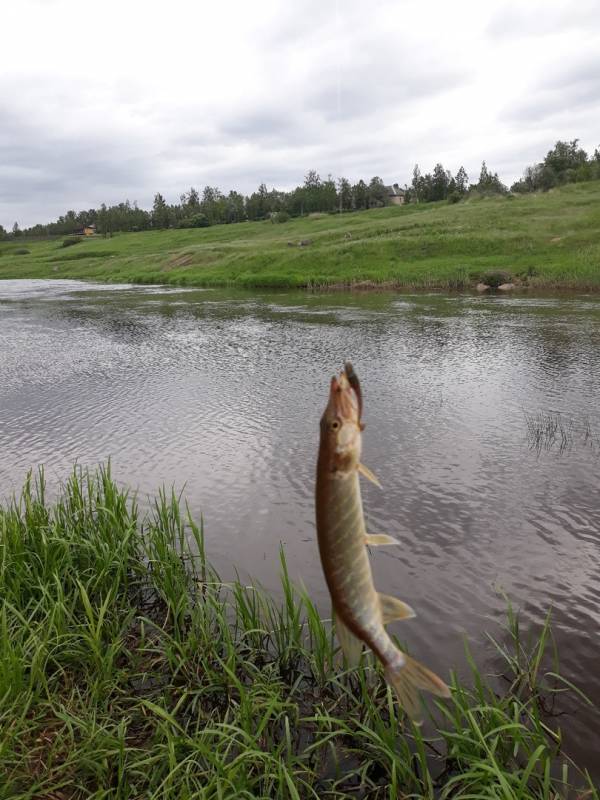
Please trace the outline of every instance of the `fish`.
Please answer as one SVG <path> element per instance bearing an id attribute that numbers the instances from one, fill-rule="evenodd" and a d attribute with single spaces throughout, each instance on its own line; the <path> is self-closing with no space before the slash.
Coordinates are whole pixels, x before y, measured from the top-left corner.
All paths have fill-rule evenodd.
<path id="1" fill-rule="evenodd" d="M 333 620 L 337 637 L 348 665 L 354 667 L 359 664 L 364 645 L 370 649 L 383 666 L 385 679 L 395 690 L 400 706 L 417 724 L 423 720 L 419 691 L 427 691 L 441 698 L 450 698 L 450 689 L 441 678 L 399 648 L 384 627 L 391 622 L 413 618 L 416 614 L 409 605 L 394 597 L 377 592 L 374 586 L 367 546 L 398 545 L 398 541 L 386 533 L 366 533 L 359 479 L 360 474 L 380 486 L 374 474 L 361 462 L 362 434 L 365 426 L 362 421 L 363 399 L 360 384 L 351 364 L 347 362 L 340 374 L 331 379 L 328 401 L 320 422 L 320 439 L 317 464 L 315 502 L 318 547 L 325 579 L 331 598 Z"/>

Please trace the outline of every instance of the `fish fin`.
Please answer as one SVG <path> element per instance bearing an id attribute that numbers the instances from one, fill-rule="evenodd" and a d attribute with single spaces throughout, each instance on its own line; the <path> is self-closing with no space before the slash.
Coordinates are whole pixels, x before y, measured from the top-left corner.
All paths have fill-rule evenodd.
<path id="1" fill-rule="evenodd" d="M 341 619 L 334 608 L 332 613 L 337 637 L 342 649 L 344 657 L 349 667 L 354 668 L 359 665 L 363 645 L 361 640 L 353 634 Z"/>
<path id="2" fill-rule="evenodd" d="M 370 546 L 393 545 L 400 545 L 400 542 L 398 540 L 387 534 L 365 534 L 366 545 Z"/>
<path id="3" fill-rule="evenodd" d="M 380 593 L 378 594 L 382 616 L 383 624 L 386 625 L 394 621 L 410 619 L 416 616 L 415 612 L 409 605 L 394 597 Z"/>
<path id="4" fill-rule="evenodd" d="M 359 462 L 358 469 L 359 473 L 361 474 L 370 481 L 380 488 L 382 488 L 380 482 L 371 470 L 363 464 Z"/>
<path id="5" fill-rule="evenodd" d="M 427 691 L 437 696 L 447 698 L 451 696 L 449 687 L 436 675 L 417 661 L 403 653 L 404 663 L 402 667 L 395 669 L 388 666 L 385 671 L 385 679 L 395 690 L 400 705 L 416 724 L 422 724 L 422 709 L 419 694 L 419 690 Z"/>

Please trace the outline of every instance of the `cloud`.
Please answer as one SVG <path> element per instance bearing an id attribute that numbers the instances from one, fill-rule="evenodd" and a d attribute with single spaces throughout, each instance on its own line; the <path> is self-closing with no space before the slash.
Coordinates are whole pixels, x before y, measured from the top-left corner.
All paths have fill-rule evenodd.
<path id="1" fill-rule="evenodd" d="M 27 37 L 5 36 L 0 54 L 0 223 L 9 228 L 16 218 L 22 226 L 49 220 L 66 211 L 129 199 L 148 208 L 157 190 L 174 202 L 186 188 L 209 184 L 250 193 L 262 182 L 285 189 L 298 184 L 309 169 L 357 180 L 378 174 L 387 182 L 409 182 L 415 161 L 427 172 L 438 160 L 455 172 L 462 163 L 475 176 L 484 158 L 510 184 L 532 160 L 539 160 L 558 138 L 580 137 L 588 149 L 596 145 L 600 21 L 592 12 L 594 3 L 515 4 L 499 0 L 450 4 L 437 0 L 373 0 L 367 12 L 361 0 L 304 0 L 300 3 L 265 0 L 258 9 L 240 0 L 214 5 L 171 0 L 167 11 L 160 0 L 105 1 L 91 28 L 82 28 L 76 0 L 20 0 L 3 10 L 3 30 L 28 30 Z"/>
<path id="2" fill-rule="evenodd" d="M 597 114 L 597 104 L 600 97 L 600 55 L 594 52 L 576 58 L 569 64 L 560 62 L 552 67 L 529 86 L 526 91 L 508 110 L 509 117 L 521 123 L 537 125 L 553 121 L 562 127 L 565 121 L 569 121 L 569 128 L 581 117 L 582 127 L 586 116 L 591 112 Z"/>
<path id="3" fill-rule="evenodd" d="M 520 39 L 533 36 L 563 35 L 573 30 L 589 30 L 590 25 L 596 28 L 598 21 L 598 5 L 596 0 L 578 0 L 577 4 L 568 0 L 555 0 L 551 3 L 531 0 L 526 2 L 499 4 L 499 8 L 494 12 L 486 31 L 491 38 L 508 39 Z"/>

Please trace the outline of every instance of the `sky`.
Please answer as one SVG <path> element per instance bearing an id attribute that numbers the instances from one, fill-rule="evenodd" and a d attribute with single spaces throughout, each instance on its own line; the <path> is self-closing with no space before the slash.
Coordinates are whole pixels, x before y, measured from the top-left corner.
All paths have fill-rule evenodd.
<path id="1" fill-rule="evenodd" d="M 472 180 L 477 180 L 482 159 L 510 185 L 527 165 L 541 160 L 557 139 L 577 139 L 591 153 L 600 143 L 600 0 L 520 0 L 453 0 L 220 0 L 105 0 L 92 6 L 69 0 L 1 0 L 0 7 L 0 222 L 6 229 L 50 221 L 70 209 L 79 210 L 129 200 L 149 209 L 158 190 L 172 203 L 191 186 L 251 192 L 262 182 L 283 190 L 299 185 L 309 169 L 354 181 L 379 176 L 387 183 L 409 183 L 416 162 L 425 173 L 439 161 L 454 173 L 463 164 Z"/>

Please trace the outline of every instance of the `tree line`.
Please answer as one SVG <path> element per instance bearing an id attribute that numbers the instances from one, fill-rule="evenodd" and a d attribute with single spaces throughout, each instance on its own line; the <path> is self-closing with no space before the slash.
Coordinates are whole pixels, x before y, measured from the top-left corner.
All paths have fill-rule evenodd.
<path id="1" fill-rule="evenodd" d="M 600 179 L 600 148 L 595 148 L 594 154 L 590 157 L 579 145 L 579 138 L 571 141 L 557 141 L 555 145 L 547 154 L 543 161 L 527 167 L 522 178 L 511 185 L 511 191 L 520 193 L 540 191 L 546 191 L 557 186 L 569 183 L 590 181 Z"/>
<path id="2" fill-rule="evenodd" d="M 270 189 L 263 183 L 248 197 L 234 190 L 225 195 L 218 187 L 205 186 L 201 193 L 194 187 L 181 194 L 179 203 L 169 204 L 161 193 L 156 193 L 151 211 L 145 210 L 128 200 L 108 207 L 104 202 L 100 207 L 76 212 L 71 209 L 52 223 L 35 225 L 21 231 L 16 221 L 11 232 L 6 232 L 0 225 L 0 239 L 70 235 L 86 226 L 94 225 L 98 233 L 109 235 L 113 233 L 156 229 L 205 227 L 212 225 L 271 219 L 275 222 L 314 213 L 339 213 L 383 207 L 391 203 L 390 190 L 378 175 L 367 182 L 362 179 L 353 184 L 345 178 L 333 179 L 331 175 L 324 179 L 313 169 L 306 174 L 303 184 L 289 191 Z M 568 142 L 558 141 L 542 162 L 526 168 L 523 178 L 508 188 L 483 161 L 477 183 L 471 183 L 463 165 L 454 175 L 438 162 L 431 171 L 423 174 L 418 164 L 414 168 L 411 184 L 403 187 L 404 202 L 422 203 L 445 201 L 452 203 L 459 202 L 465 198 L 507 194 L 513 192 L 545 191 L 563 183 L 600 179 L 600 151 L 597 147 L 592 158 L 578 146 L 579 139 Z"/>

